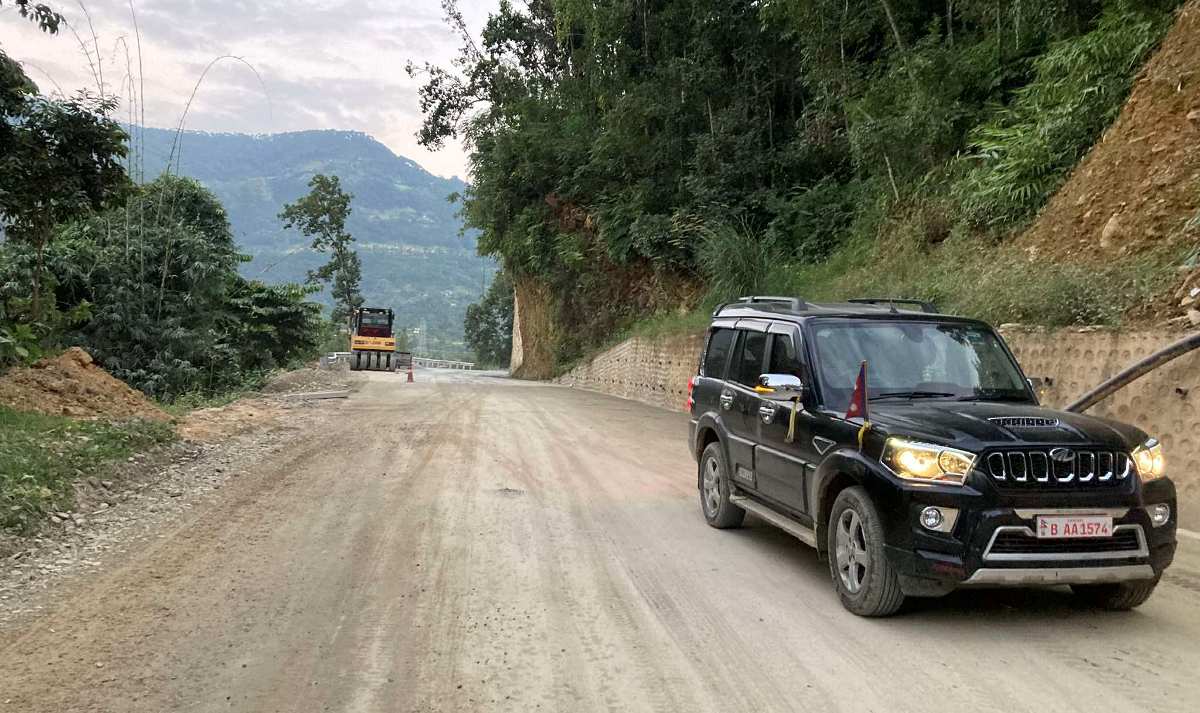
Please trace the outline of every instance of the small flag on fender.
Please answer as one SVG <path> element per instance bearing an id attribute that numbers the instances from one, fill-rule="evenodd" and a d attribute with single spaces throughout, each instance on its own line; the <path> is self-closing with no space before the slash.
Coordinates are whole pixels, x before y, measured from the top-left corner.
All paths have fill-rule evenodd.
<path id="1" fill-rule="evenodd" d="M 867 375 L 867 362 L 863 361 L 860 366 L 860 370 L 853 391 L 848 409 L 845 416 L 846 420 L 861 419 L 862 425 L 858 433 L 858 441 L 859 449 L 862 449 L 865 436 L 871 427 L 868 410 Z"/>

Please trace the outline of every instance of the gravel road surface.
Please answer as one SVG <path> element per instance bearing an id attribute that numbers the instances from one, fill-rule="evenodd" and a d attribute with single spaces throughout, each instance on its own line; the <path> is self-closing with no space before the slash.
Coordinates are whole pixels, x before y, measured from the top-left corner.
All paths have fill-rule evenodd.
<path id="1" fill-rule="evenodd" d="M 301 438 L 124 550 L 104 554 L 100 566 L 51 588 L 31 592 L 21 606 L 35 613 L 0 624 L 0 711 L 101 711 L 114 713 L 184 711 L 721 711 L 998 711 L 1189 711 L 1200 710 L 1200 542 L 1187 541 L 1179 560 L 1148 605 L 1128 614 L 1077 609 L 1066 590 L 976 591 L 924 603 L 892 620 L 864 620 L 844 612 L 831 589 L 827 567 L 799 542 L 753 518 L 739 531 L 713 531 L 700 515 L 685 416 L 593 393 L 472 374 L 421 370 L 411 386 L 402 375 L 366 373 L 362 389 L 307 424 Z"/>

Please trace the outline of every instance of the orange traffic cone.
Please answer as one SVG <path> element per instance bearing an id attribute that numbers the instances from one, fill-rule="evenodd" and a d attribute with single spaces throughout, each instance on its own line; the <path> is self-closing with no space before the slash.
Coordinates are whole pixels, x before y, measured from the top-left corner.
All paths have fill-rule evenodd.
<path id="1" fill-rule="evenodd" d="M 414 379 L 413 366 L 411 360 L 408 367 L 407 378 L 407 383 L 414 383 Z"/>

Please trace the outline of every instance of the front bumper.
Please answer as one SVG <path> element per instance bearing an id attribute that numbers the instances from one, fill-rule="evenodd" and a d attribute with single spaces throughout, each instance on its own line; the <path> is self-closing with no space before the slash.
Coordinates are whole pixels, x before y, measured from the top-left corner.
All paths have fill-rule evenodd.
<path id="1" fill-rule="evenodd" d="M 1119 504 L 1073 506 L 1070 497 L 1037 505 L 1022 502 L 1019 507 L 979 498 L 975 502 L 962 498 L 931 497 L 909 492 L 892 512 L 896 515 L 889 524 L 887 557 L 900 576 L 902 590 L 913 596 L 939 596 L 959 587 L 976 586 L 997 587 L 1103 583 L 1157 579 L 1171 563 L 1175 553 L 1177 512 L 1174 486 L 1160 480 Z M 1113 518 L 1114 537 L 1086 541 L 1067 548 L 1035 538 L 1038 515 L 1107 514 Z M 952 532 L 932 532 L 919 525 L 919 512 L 928 505 L 960 508 Z M 1167 523 L 1155 527 L 1144 505 L 1166 503 L 1172 508 Z M 1003 535 L 1008 547 L 998 546 Z"/>
<path id="2" fill-rule="evenodd" d="M 968 578 L 959 583 L 960 586 L 1023 586 L 1046 585 L 1090 584 L 1153 579 L 1156 575 L 1154 569 L 1148 564 L 1091 567 L 1043 568 L 982 568 L 977 570 Z"/>

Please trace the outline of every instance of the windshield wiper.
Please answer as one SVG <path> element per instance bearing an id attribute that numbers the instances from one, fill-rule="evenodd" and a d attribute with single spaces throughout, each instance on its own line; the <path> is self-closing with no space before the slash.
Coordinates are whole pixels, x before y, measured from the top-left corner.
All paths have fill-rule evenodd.
<path id="1" fill-rule="evenodd" d="M 909 390 L 907 391 L 899 391 L 879 393 L 869 397 L 868 401 L 891 398 L 905 398 L 909 399 L 918 398 L 930 398 L 951 397 L 957 395 L 953 393 L 935 391 L 917 390 Z"/>

